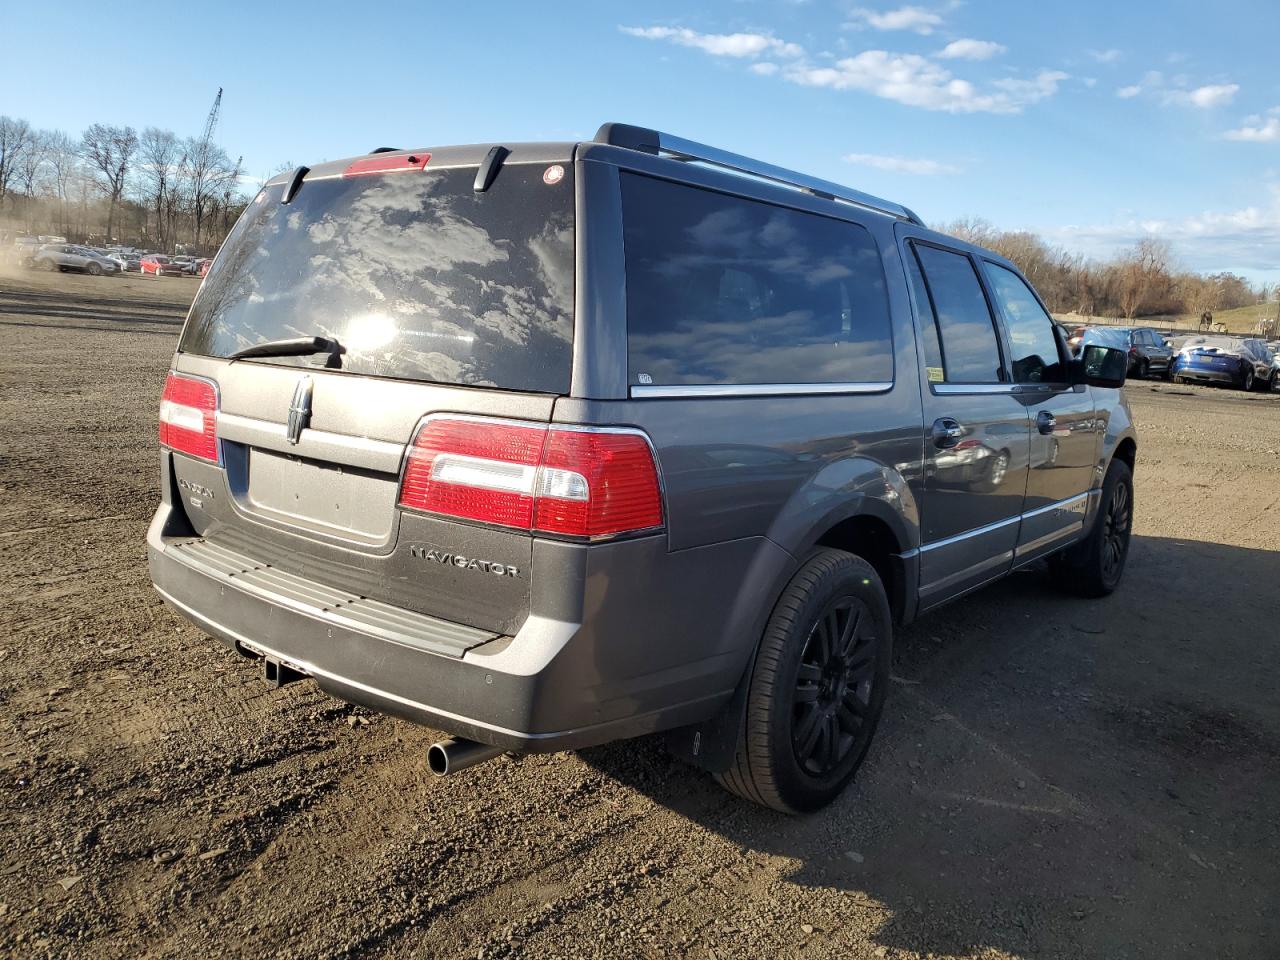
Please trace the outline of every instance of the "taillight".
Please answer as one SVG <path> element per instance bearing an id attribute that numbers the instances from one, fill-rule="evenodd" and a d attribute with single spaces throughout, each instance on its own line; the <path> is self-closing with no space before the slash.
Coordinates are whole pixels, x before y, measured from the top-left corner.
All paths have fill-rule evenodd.
<path id="1" fill-rule="evenodd" d="M 166 381 L 159 412 L 159 437 L 161 444 L 174 450 L 214 463 L 219 462 L 216 418 L 218 403 L 217 392 L 212 382 L 170 372 Z"/>
<path id="2" fill-rule="evenodd" d="M 627 430 L 533 425 L 439 417 L 428 419 L 419 430 L 409 452 L 399 499 L 401 506 L 445 516 L 471 520 L 530 531 L 594 539 L 660 527 L 663 523 L 661 494 L 656 464 L 648 441 L 642 434 Z"/>

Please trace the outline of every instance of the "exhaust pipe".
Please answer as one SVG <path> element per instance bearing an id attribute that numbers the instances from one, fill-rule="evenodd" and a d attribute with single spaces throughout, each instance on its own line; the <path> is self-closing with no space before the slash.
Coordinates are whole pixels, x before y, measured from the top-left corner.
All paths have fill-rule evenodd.
<path id="1" fill-rule="evenodd" d="M 438 776 L 444 776 L 488 761 L 506 752 L 503 748 L 464 739 L 452 738 L 429 746 L 427 757 L 430 771 Z"/>

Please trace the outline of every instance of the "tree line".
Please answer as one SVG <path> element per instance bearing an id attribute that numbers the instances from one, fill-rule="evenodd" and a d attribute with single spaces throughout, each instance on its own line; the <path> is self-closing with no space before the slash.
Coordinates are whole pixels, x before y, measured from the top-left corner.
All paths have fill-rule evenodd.
<path id="1" fill-rule="evenodd" d="M 193 252 L 213 253 L 247 203 L 241 186 L 242 160 L 231 160 L 226 150 L 213 140 L 211 123 L 201 135 L 182 137 L 169 130 L 93 123 L 77 137 L 63 131 L 36 129 L 23 119 L 0 115 L 0 232 L 59 235 L 87 243 L 122 243 L 170 253 L 179 245 Z"/>
<path id="2" fill-rule="evenodd" d="M 213 141 L 211 122 L 200 136 L 180 137 L 171 131 L 148 126 L 139 133 L 133 127 L 94 123 L 75 138 L 62 131 L 35 129 L 25 120 L 0 115 L 0 233 L 7 216 L 11 232 L 57 234 L 88 242 L 120 242 L 170 253 L 178 246 L 209 255 L 216 249 L 248 201 L 241 188 L 241 160 L 231 161 L 227 150 Z M 1131 318 L 1147 315 L 1208 312 L 1256 303 L 1267 292 L 1254 290 L 1244 278 L 1230 273 L 1202 274 L 1177 269 L 1168 242 L 1148 237 L 1104 262 L 1053 246 L 1031 231 L 1002 231 L 982 220 L 968 219 L 942 226 L 942 231 L 996 251 L 1015 263 L 1034 285 L 1053 312 Z"/>
<path id="3" fill-rule="evenodd" d="M 941 227 L 941 231 L 992 250 L 1014 262 L 1038 291 L 1052 312 L 1132 319 L 1141 316 L 1176 314 L 1199 314 L 1254 304 L 1265 297 L 1267 290 L 1257 290 L 1244 278 L 1228 272 L 1204 274 L 1178 269 L 1168 241 L 1146 237 L 1107 260 L 1092 259 L 1051 244 L 1032 232 L 999 230 L 983 220 L 959 220 Z"/>

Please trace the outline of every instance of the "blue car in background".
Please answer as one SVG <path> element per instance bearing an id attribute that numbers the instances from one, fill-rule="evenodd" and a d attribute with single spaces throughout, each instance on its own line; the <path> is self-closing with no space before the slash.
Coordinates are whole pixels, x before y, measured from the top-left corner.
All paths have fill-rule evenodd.
<path id="1" fill-rule="evenodd" d="M 1269 389 L 1276 385 L 1279 368 L 1275 366 L 1275 359 L 1264 341 L 1223 336 L 1195 336 L 1183 343 L 1172 366 L 1172 378 L 1177 383 L 1198 382 L 1225 384 L 1244 390 Z"/>

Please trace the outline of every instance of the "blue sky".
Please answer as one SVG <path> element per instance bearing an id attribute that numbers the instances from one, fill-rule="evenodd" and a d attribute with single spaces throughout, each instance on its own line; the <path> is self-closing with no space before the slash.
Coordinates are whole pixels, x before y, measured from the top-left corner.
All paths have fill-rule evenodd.
<path id="1" fill-rule="evenodd" d="M 1200 270 L 1235 270 L 1258 280 L 1280 283 L 1280 2 L 1252 2 L 910 2 L 721 0 L 701 3 L 359 3 L 300 4 L 231 2 L 106 15 L 102 3 L 8 4 L 0 16 L 7 54 L 0 61 L 0 113 L 75 132 L 96 121 L 197 132 L 218 86 L 225 88 L 219 139 L 253 174 L 264 174 L 284 163 L 343 157 L 379 146 L 589 137 L 605 119 L 655 126 L 906 202 L 931 223 L 978 216 L 1004 228 L 1029 228 L 1085 254 L 1104 255 L 1148 232 L 1169 238 L 1183 265 Z"/>

